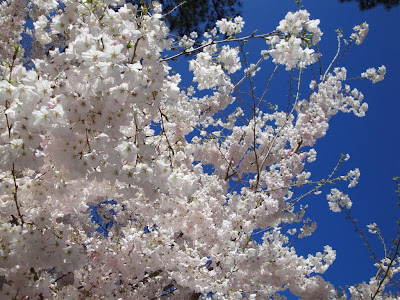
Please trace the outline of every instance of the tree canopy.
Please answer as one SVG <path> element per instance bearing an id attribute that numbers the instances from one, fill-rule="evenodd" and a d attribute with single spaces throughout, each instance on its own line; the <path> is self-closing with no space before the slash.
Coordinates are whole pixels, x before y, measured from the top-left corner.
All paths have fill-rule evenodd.
<path id="1" fill-rule="evenodd" d="M 389 10 L 398 5 L 399 5 L 400 1 L 400 0 L 355 0 L 359 2 L 359 6 L 361 10 L 366 10 L 371 9 L 379 5 L 384 5 L 385 8 Z M 340 2 L 349 2 L 353 0 L 351 0 L 340 0 Z"/>

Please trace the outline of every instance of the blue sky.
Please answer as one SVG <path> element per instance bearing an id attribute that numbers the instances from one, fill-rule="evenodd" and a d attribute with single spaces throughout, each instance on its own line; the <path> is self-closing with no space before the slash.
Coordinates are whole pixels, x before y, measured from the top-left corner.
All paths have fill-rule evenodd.
<path id="1" fill-rule="evenodd" d="M 309 167 L 316 179 L 326 177 L 335 165 L 341 153 L 348 153 L 352 157 L 341 169 L 343 173 L 358 166 L 362 174 L 359 183 L 355 188 L 346 190 L 353 202 L 353 216 L 359 220 L 358 225 L 366 230 L 366 225 L 373 222 L 377 223 L 389 245 L 396 232 L 396 220 L 400 219 L 393 177 L 400 174 L 399 148 L 400 144 L 400 119 L 398 115 L 400 111 L 399 73 L 400 67 L 400 44 L 397 31 L 400 27 L 400 7 L 387 11 L 381 6 L 368 11 L 359 11 L 358 2 L 339 3 L 339 0 L 304 0 L 303 5 L 311 14 L 311 18 L 317 18 L 321 20 L 320 26 L 324 34 L 320 46 L 324 68 L 328 65 L 336 53 L 336 29 L 340 27 L 343 31 L 345 37 L 351 35 L 353 26 L 366 22 L 370 25 L 369 34 L 362 45 L 353 47 L 340 64 L 347 67 L 349 77 L 357 77 L 369 67 L 377 67 L 384 65 L 388 68 L 384 82 L 373 84 L 367 80 L 351 82 L 351 87 L 356 87 L 364 93 L 365 101 L 370 105 L 366 117 L 359 118 L 349 114 L 339 114 L 332 119 L 328 133 L 316 146 L 318 153 L 317 161 Z M 344 286 L 367 280 L 376 274 L 370 254 L 349 221 L 345 219 L 345 215 L 329 212 L 327 201 L 324 195 L 309 197 L 306 202 L 310 204 L 308 216 L 317 221 L 318 227 L 313 236 L 300 241 L 296 245 L 297 252 L 305 254 L 323 250 L 323 246 L 328 244 L 337 250 L 337 258 L 334 264 L 326 273 L 326 278 L 337 286 Z M 289 10 L 297 10 L 293 0 L 270 1 L 254 0 L 245 0 L 243 5 L 241 14 L 246 22 L 244 33 L 251 33 L 256 28 L 261 33 L 272 31 Z M 275 89 L 272 97 L 285 106 L 288 89 L 283 86 L 282 90 Z M 382 255 L 381 245 L 371 236 L 371 243 L 378 249 L 377 254 Z"/>

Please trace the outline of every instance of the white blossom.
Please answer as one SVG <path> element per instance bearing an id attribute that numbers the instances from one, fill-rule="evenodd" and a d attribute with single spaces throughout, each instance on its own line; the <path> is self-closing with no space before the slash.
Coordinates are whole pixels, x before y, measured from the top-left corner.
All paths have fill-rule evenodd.
<path id="1" fill-rule="evenodd" d="M 369 68 L 364 72 L 361 75 L 362 78 L 366 78 L 372 81 L 372 83 L 376 83 L 381 81 L 384 80 L 384 77 L 386 73 L 386 68 L 383 64 L 382 66 L 377 69 L 379 70 L 377 70 L 374 68 Z"/>
<path id="2" fill-rule="evenodd" d="M 327 196 L 329 207 L 333 212 L 339 212 L 344 208 L 350 209 L 352 206 L 352 202 L 349 197 L 349 196 L 343 193 L 334 187 Z"/>
<path id="3" fill-rule="evenodd" d="M 354 27 L 353 29 L 355 32 L 351 34 L 350 38 L 355 41 L 357 45 L 359 45 L 363 42 L 369 31 L 369 25 L 365 22 L 361 24 Z"/>

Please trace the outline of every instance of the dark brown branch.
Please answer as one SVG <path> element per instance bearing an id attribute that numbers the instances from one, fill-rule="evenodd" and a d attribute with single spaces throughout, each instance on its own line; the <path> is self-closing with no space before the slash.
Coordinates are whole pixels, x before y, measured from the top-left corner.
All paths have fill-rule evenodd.
<path id="1" fill-rule="evenodd" d="M 21 222 L 23 226 L 25 222 L 24 221 L 23 216 L 21 212 L 19 203 L 18 202 L 18 187 L 16 175 L 15 165 L 13 162 L 12 169 L 12 173 L 14 184 L 14 190 L 13 194 L 14 202 L 16 206 L 18 216 L 21 221 Z"/>
<path id="2" fill-rule="evenodd" d="M 168 138 L 167 133 L 165 130 L 163 118 L 165 118 L 168 122 L 168 119 L 164 113 L 163 113 L 160 108 L 159 111 L 161 116 L 161 120 L 162 132 L 164 133 L 168 146 L 169 151 L 170 151 L 169 155 L 171 166 L 172 168 L 172 159 L 171 152 L 173 156 L 174 155 L 174 151 L 170 143 Z"/>
<path id="3" fill-rule="evenodd" d="M 223 43 L 238 41 L 246 41 L 247 39 L 254 38 L 260 38 L 264 39 L 269 36 L 273 35 L 276 32 L 272 32 L 270 33 L 257 35 L 255 34 L 254 33 L 248 36 L 240 38 L 230 38 L 218 41 L 217 40 L 218 37 L 214 37 L 214 38 L 211 42 L 190 50 L 185 49 L 181 52 L 172 56 L 165 58 L 160 60 L 161 62 L 170 60 L 174 60 L 179 57 L 183 55 L 186 55 L 195 52 L 197 52 L 208 46 L 215 45 Z"/>

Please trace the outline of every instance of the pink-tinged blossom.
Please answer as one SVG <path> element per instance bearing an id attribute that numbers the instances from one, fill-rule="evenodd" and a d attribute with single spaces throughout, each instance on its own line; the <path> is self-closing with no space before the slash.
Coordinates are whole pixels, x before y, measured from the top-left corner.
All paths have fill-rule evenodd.
<path id="1" fill-rule="evenodd" d="M 329 204 L 329 208 L 334 212 L 339 212 L 344 208 L 350 209 L 352 206 L 352 202 L 349 197 L 349 196 L 345 194 L 338 190 L 339 189 L 333 188 L 335 189 L 331 189 L 330 194 L 327 195 L 328 202 Z"/>
<path id="2" fill-rule="evenodd" d="M 272 46 L 268 53 L 272 56 L 274 63 L 279 64 L 286 65 L 286 69 L 289 70 L 297 66 L 303 68 L 316 62 L 320 54 L 314 52 L 316 51 L 309 46 L 315 45 L 320 41 L 322 34 L 318 26 L 319 24 L 319 20 L 310 20 L 308 11 L 301 10 L 294 13 L 290 12 L 286 15 L 285 19 L 280 21 L 279 25 L 276 29 L 284 35 L 273 35 L 267 38 L 267 43 Z M 312 40 L 306 40 L 309 38 L 302 35 L 307 31 L 312 34 Z"/>

